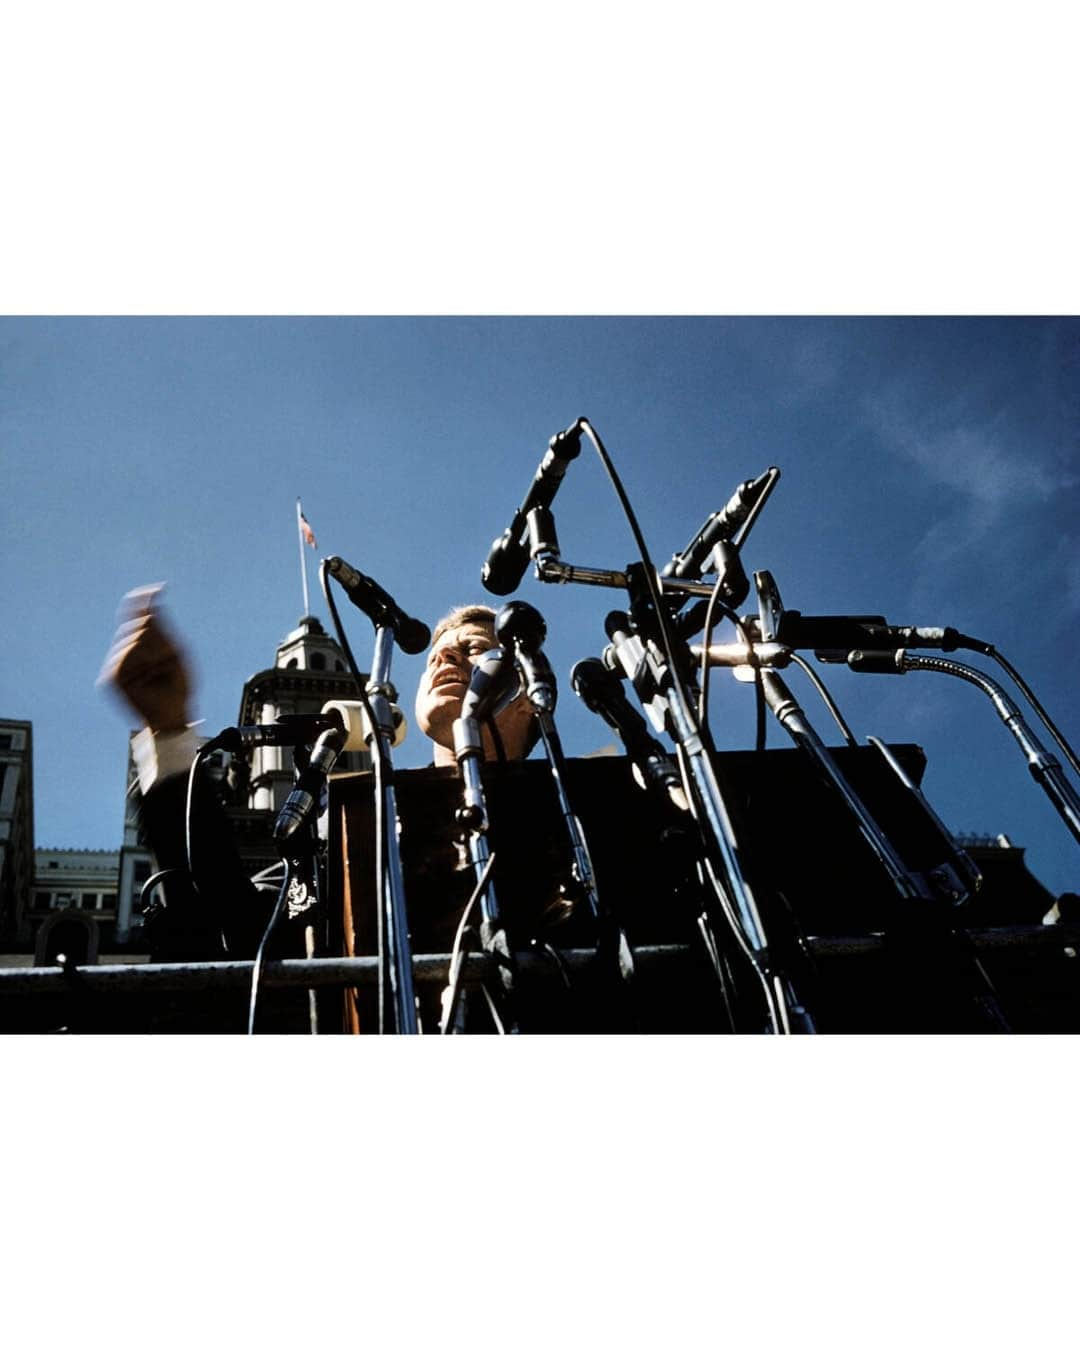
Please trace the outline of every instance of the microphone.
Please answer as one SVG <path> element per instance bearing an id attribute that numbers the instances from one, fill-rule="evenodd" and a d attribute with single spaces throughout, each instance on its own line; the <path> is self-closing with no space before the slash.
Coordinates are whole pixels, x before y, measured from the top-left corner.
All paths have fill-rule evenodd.
<path id="1" fill-rule="evenodd" d="M 292 746 L 312 744 L 325 729 L 340 728 L 346 734 L 342 752 L 364 751 L 371 737 L 368 719 L 362 703 L 357 700 L 333 700 L 326 703 L 319 714 L 283 714 L 273 723 L 229 727 L 201 747 L 203 756 L 219 749 L 234 753 L 261 746 Z M 407 731 L 407 721 L 397 704 L 390 704 L 393 723 L 393 744 L 396 748 L 404 741 Z"/>
<path id="2" fill-rule="evenodd" d="M 274 825 L 273 838 L 279 846 L 287 843 L 310 816 L 318 804 L 328 777 L 345 745 L 346 733 L 340 726 L 329 728 L 321 733 L 315 743 L 307 766 L 302 770 L 284 803 Z"/>
<path id="3" fill-rule="evenodd" d="M 905 674 L 909 668 L 906 662 L 906 648 L 872 651 L 857 649 L 847 652 L 843 658 L 852 671 L 865 673 Z"/>
<path id="4" fill-rule="evenodd" d="M 524 499 L 504 533 L 494 541 L 481 571 L 481 582 L 488 591 L 497 595 L 508 595 L 520 584 L 529 561 L 527 516 L 537 507 L 549 508 L 570 462 L 579 455 L 584 418 L 579 418 L 572 426 L 553 436 Z"/>
<path id="5" fill-rule="evenodd" d="M 485 758 L 479 721 L 494 716 L 519 693 L 520 683 L 515 665 L 508 651 L 501 647 L 495 647 L 480 655 L 473 663 L 468 689 L 462 701 L 461 710 L 452 727 L 454 753 L 464 780 L 464 802 L 456 814 L 457 822 L 478 836 L 487 830 L 487 816 L 482 785 L 479 779 L 478 762 Z"/>
<path id="6" fill-rule="evenodd" d="M 722 510 L 711 515 L 684 551 L 675 555 L 664 568 L 661 575 L 666 578 L 686 579 L 699 579 L 706 570 L 717 570 L 715 566 L 707 566 L 718 545 L 722 543 L 730 544 L 738 530 L 746 521 L 779 476 L 779 469 L 771 468 L 755 479 L 746 481 L 739 486 Z M 736 565 L 737 554 L 733 548 L 725 551 L 722 561 L 731 568 Z M 742 599 L 748 591 L 743 590 Z"/>
<path id="7" fill-rule="evenodd" d="M 882 615 L 840 615 L 806 616 L 797 610 L 784 610 L 778 615 L 772 640 L 794 649 L 812 648 L 817 653 L 846 652 L 857 649 L 879 651 L 904 647 L 920 647 L 952 651 L 962 647 L 985 652 L 986 644 L 968 636 L 951 627 L 923 627 L 890 625 Z M 758 618 L 747 618 L 749 632 L 763 637 Z"/>
<path id="8" fill-rule="evenodd" d="M 351 566 L 336 554 L 326 560 L 327 570 L 337 578 L 353 603 L 377 625 L 391 628 L 400 649 L 407 654 L 417 654 L 425 650 L 430 641 L 430 630 L 423 622 L 407 615 L 387 592 L 372 579 Z"/>
<path id="9" fill-rule="evenodd" d="M 344 723 L 340 714 L 334 706 L 329 704 L 318 714 L 284 714 L 272 723 L 232 727 L 225 729 L 201 747 L 201 753 L 205 755 L 220 749 L 233 753 L 257 746 L 293 746 L 313 743 L 322 732 L 335 728 L 344 729 Z M 363 748 L 362 745 L 349 748 Z"/>
<path id="10" fill-rule="evenodd" d="M 524 678 L 527 697 L 537 712 L 550 713 L 554 711 L 557 699 L 557 684 L 551 665 L 541 650 L 547 631 L 544 619 L 536 608 L 522 601 L 511 601 L 502 607 L 495 619 L 495 633 L 500 642 L 511 647 Z"/>
<path id="11" fill-rule="evenodd" d="M 683 809 L 688 809 L 677 768 L 661 743 L 650 734 L 644 719 L 627 699 L 620 679 L 597 658 L 591 657 L 578 661 L 571 671 L 571 685 L 590 711 L 598 714 L 617 732 L 634 766 L 635 775 L 643 787 L 651 787 L 666 794 L 673 803 Z"/>
<path id="12" fill-rule="evenodd" d="M 463 699 L 459 720 L 474 719 L 478 721 L 489 716 L 494 716 L 520 693 L 520 681 L 509 653 L 503 647 L 495 647 L 484 653 L 473 662 L 468 689 Z"/>
<path id="13" fill-rule="evenodd" d="M 623 678 L 629 679 L 656 732 L 665 732 L 667 728 L 667 706 L 656 675 L 641 637 L 633 631 L 633 625 L 629 614 L 623 611 L 612 611 L 606 617 L 604 623 L 605 631 L 610 640 L 602 655 L 603 664 L 618 676 L 621 668 Z"/>

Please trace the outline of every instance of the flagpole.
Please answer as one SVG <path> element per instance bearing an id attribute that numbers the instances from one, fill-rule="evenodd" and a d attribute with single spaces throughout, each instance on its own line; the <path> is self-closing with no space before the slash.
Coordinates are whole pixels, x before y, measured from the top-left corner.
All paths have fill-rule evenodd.
<path id="1" fill-rule="evenodd" d="M 296 500 L 296 518 L 300 555 L 304 608 L 302 614 L 306 617 L 309 613 L 309 604 L 308 585 L 306 571 L 306 560 L 304 552 L 304 541 L 301 523 L 302 510 L 299 496 Z"/>

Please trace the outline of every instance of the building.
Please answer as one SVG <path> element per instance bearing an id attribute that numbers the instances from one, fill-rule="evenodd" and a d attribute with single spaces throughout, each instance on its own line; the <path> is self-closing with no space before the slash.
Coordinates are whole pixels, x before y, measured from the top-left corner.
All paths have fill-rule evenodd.
<path id="1" fill-rule="evenodd" d="M 328 701 L 357 699 L 356 681 L 349 671 L 343 651 L 314 616 L 305 615 L 278 646 L 273 666 L 251 675 L 243 686 L 237 720 L 239 726 L 271 723 L 284 716 L 319 713 Z M 293 784 L 292 750 L 288 747 L 262 746 L 253 749 L 247 762 L 226 762 L 222 792 L 244 862 L 253 870 L 274 864 L 280 857 L 272 841 L 273 823 Z M 337 772 L 353 772 L 371 767 L 368 752 L 347 752 L 338 757 Z"/>
<path id="2" fill-rule="evenodd" d="M 32 727 L 29 721 L 0 718 L 0 951 L 29 945 L 31 935 L 31 900 L 34 866 L 33 849 L 34 843 L 32 764 Z"/>
<path id="3" fill-rule="evenodd" d="M 117 851 L 40 848 L 34 851 L 34 878 L 31 920 L 32 930 L 31 940 L 39 963 L 45 963 L 54 930 L 62 928 L 70 920 L 79 922 L 85 931 L 87 953 L 113 949 L 116 944 L 118 882 L 120 856 Z"/>
<path id="4" fill-rule="evenodd" d="M 1006 834 L 984 835 L 967 833 L 954 836 L 957 844 L 964 849 L 983 876 L 983 886 L 964 908 L 965 922 L 971 926 L 991 927 L 1022 923 L 1056 922 L 1055 898 L 1027 868 L 1024 848 L 1014 844 Z"/>
<path id="5" fill-rule="evenodd" d="M 318 619 L 309 615 L 301 618 L 296 629 L 292 630 L 278 647 L 274 665 L 251 676 L 244 684 L 236 725 L 268 724 L 283 716 L 318 713 L 329 700 L 356 698 L 356 685 L 339 644 L 326 633 Z M 291 750 L 282 747 L 265 746 L 253 750 L 244 804 L 252 810 L 279 811 L 292 785 Z M 369 754 L 352 752 L 339 757 L 338 771 L 356 771 L 370 766 Z"/>

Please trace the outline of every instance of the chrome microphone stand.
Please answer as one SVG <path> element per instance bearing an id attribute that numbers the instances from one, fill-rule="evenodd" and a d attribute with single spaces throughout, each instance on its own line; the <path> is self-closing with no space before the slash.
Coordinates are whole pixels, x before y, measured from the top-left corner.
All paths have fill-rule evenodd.
<path id="1" fill-rule="evenodd" d="M 950 675 L 975 685 L 991 700 L 995 710 L 1020 747 L 1032 776 L 1049 798 L 1074 838 L 1080 843 L 1080 796 L 1066 777 L 1057 758 L 1044 747 L 1024 720 L 1017 706 L 997 681 L 973 667 L 950 658 L 915 655 L 902 648 L 887 653 L 859 651 L 849 653 L 847 662 L 851 670 L 874 673 L 906 673 L 910 671 L 930 671 Z"/>
<path id="2" fill-rule="evenodd" d="M 390 680 L 391 657 L 395 635 L 392 627 L 380 623 L 376 627 L 372 669 L 366 688 L 372 723 L 367 737 L 373 758 L 378 756 L 381 767 L 379 788 L 381 800 L 379 846 L 383 863 L 379 897 L 383 910 L 386 941 L 384 959 L 390 978 L 395 1018 L 395 1029 L 398 1034 L 419 1034 L 404 883 L 397 826 L 398 822 L 391 753 L 396 727 L 394 715 L 397 693 Z"/>
<path id="3" fill-rule="evenodd" d="M 658 731 L 668 732 L 678 745 L 692 813 L 700 836 L 707 882 L 732 933 L 761 983 L 770 1030 L 780 1034 L 815 1031 L 813 1020 L 787 973 L 778 967 L 747 872 L 729 808 L 679 672 L 672 669 L 661 644 L 651 636 L 659 624 L 649 597 L 644 563 L 631 564 L 622 572 L 571 566 L 561 562 L 553 519 L 545 508 L 530 512 L 527 527 L 538 580 L 554 583 L 574 582 L 603 587 L 624 588 L 629 592 L 634 619 L 618 612 L 608 616 L 606 627 L 619 662 Z M 715 587 L 698 580 L 674 577 L 657 579 L 660 592 L 670 597 L 711 596 Z M 763 487 L 771 483 L 770 475 L 763 475 Z M 706 937 L 711 953 L 717 944 Z"/>
<path id="4" fill-rule="evenodd" d="M 767 704 L 792 741 L 814 762 L 819 774 L 842 799 L 863 838 L 888 877 L 901 904 L 895 912 L 910 941 L 917 933 L 937 939 L 937 947 L 953 964 L 954 972 L 969 978 L 969 994 L 980 1016 L 993 1031 L 1008 1032 L 1010 1028 L 989 977 L 965 937 L 942 917 L 941 907 L 962 904 L 981 885 L 981 875 L 963 852 L 957 848 L 915 784 L 911 782 L 889 751 L 879 741 L 874 744 L 921 806 L 931 826 L 946 842 L 950 860 L 924 873 L 909 868 L 886 833 L 847 780 L 777 669 L 792 660 L 792 651 L 776 641 L 769 608 L 778 601 L 775 586 L 769 573 L 755 574 L 760 606 L 759 630 L 766 640 L 748 647 L 743 644 L 705 648 L 702 654 L 709 664 L 732 667 L 736 674 L 755 667 Z M 916 927 L 916 917 L 925 921 Z"/>
<path id="5" fill-rule="evenodd" d="M 629 941 L 609 906 L 602 902 L 598 893 L 593 866 L 581 824 L 572 807 L 566 785 L 567 763 L 554 717 L 557 695 L 556 677 L 541 647 L 546 636 L 546 626 L 540 613 L 532 606 L 520 601 L 510 601 L 496 615 L 495 632 L 500 642 L 512 651 L 539 728 L 570 847 L 572 880 L 577 890 L 585 899 L 597 925 L 597 957 L 603 967 L 613 955 L 618 975 L 625 989 L 634 979 L 634 960 Z"/>
<path id="6" fill-rule="evenodd" d="M 466 831 L 475 884 L 481 887 L 479 903 L 481 912 L 480 938 L 483 949 L 495 959 L 500 981 L 502 1008 L 507 1031 L 518 1033 L 515 1006 L 516 969 L 493 881 L 489 873 L 491 851 L 488 836 L 488 815 L 480 767 L 484 759 L 480 722 L 482 717 L 492 716 L 516 694 L 514 671 L 510 655 L 501 648 L 493 648 L 476 659 L 460 713 L 453 725 L 453 744 L 463 784 L 463 803 L 457 813 L 458 821 Z"/>
<path id="7" fill-rule="evenodd" d="M 398 837 L 398 822 L 391 751 L 401 720 L 390 675 L 393 642 L 408 654 L 417 654 L 427 646 L 431 635 L 426 625 L 406 614 L 383 587 L 336 556 L 324 559 L 320 567 L 320 582 L 343 650 L 358 686 L 364 713 L 363 735 L 373 759 L 375 786 L 376 907 L 379 918 L 379 954 L 380 964 L 378 1030 L 384 1032 L 383 987 L 388 974 L 392 991 L 396 1033 L 419 1034 L 404 884 Z M 376 629 L 372 667 L 366 683 L 362 682 L 328 585 L 328 575 L 335 575 L 354 605 L 367 615 Z"/>

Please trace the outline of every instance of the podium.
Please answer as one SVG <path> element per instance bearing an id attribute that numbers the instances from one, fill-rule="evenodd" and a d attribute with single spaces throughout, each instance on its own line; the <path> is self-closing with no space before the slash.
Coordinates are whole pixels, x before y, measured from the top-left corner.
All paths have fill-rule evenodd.
<path id="1" fill-rule="evenodd" d="M 717 765 L 768 928 L 792 930 L 810 958 L 820 1031 L 977 1031 L 983 1029 L 931 950 L 919 948 L 920 915 L 898 916 L 896 894 L 842 802 L 797 749 L 721 753 Z M 694 825 L 684 813 L 660 814 L 636 783 L 624 756 L 570 760 L 567 789 L 586 836 L 601 897 L 614 909 L 635 950 L 640 952 L 638 990 L 637 1031 L 717 1032 L 724 1028 L 718 985 L 704 954 L 692 904 L 680 884 Z M 603 1011 L 591 1005 L 587 980 L 568 1002 L 558 952 L 583 953 L 596 942 L 592 916 L 568 910 L 560 886 L 569 876 L 569 847 L 546 760 L 483 766 L 496 890 L 514 950 L 550 953 L 546 982 L 541 968 L 527 980 L 535 1030 L 567 1032 L 604 1029 Z M 1016 1030 L 1076 1029 L 1080 994 L 1067 931 L 1048 936 L 1038 923 L 1053 899 L 1024 871 L 1029 886 L 1020 885 L 1015 868 L 997 870 L 980 857 L 986 881 L 980 894 L 950 915 L 947 923 L 973 932 Z M 474 878 L 454 815 L 463 791 L 455 768 L 429 768 L 395 773 L 402 855 L 413 955 L 448 954 Z M 331 941 L 349 956 L 376 953 L 372 775 L 364 773 L 336 776 L 330 785 Z M 833 751 L 838 765 L 888 833 L 908 867 L 925 870 L 944 860 L 942 842 L 876 749 L 844 746 Z M 891 747 L 910 777 L 920 782 L 926 759 L 917 745 Z M 351 995 L 347 1030 L 372 1030 L 372 1011 Z M 1040 987 L 1054 988 L 1049 1007 L 1038 1007 Z M 991 918 L 993 938 L 979 939 L 984 913 Z"/>

